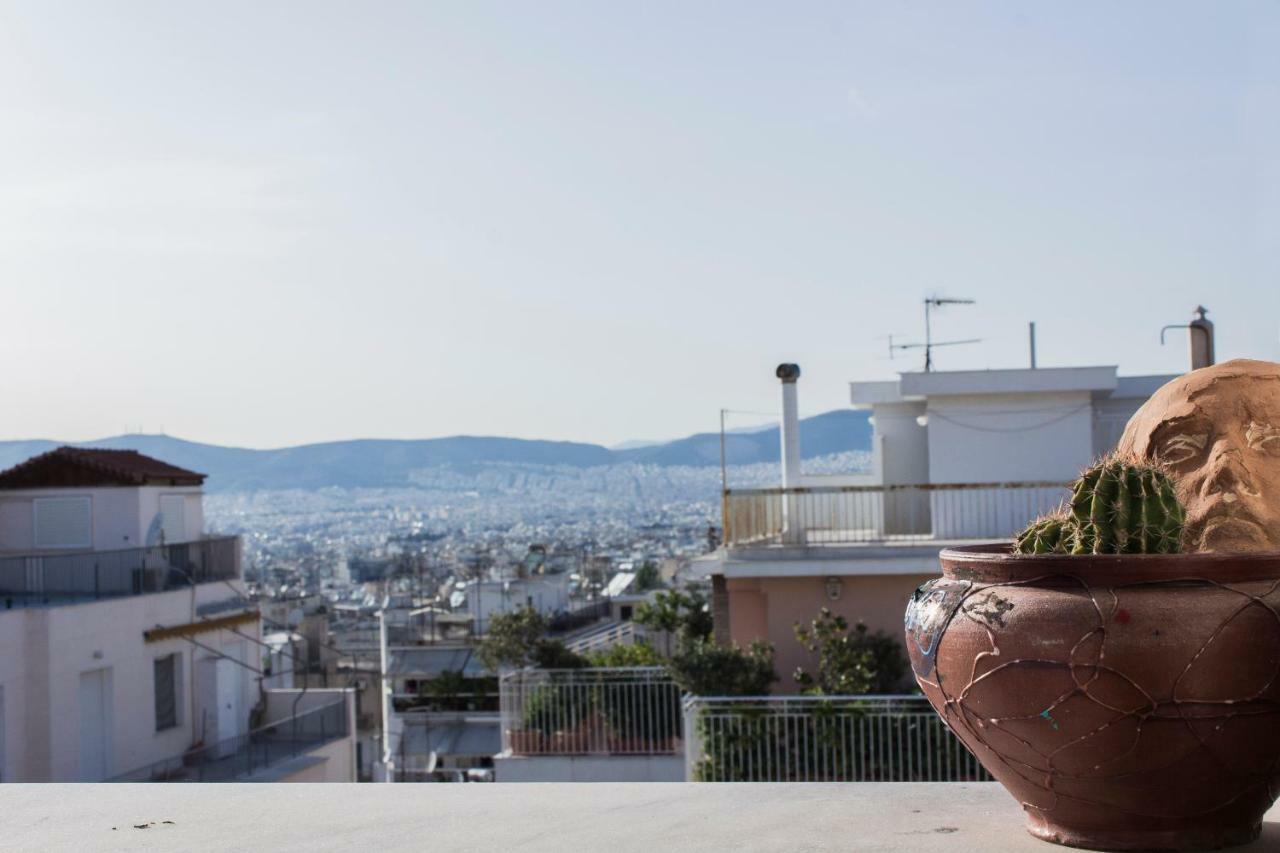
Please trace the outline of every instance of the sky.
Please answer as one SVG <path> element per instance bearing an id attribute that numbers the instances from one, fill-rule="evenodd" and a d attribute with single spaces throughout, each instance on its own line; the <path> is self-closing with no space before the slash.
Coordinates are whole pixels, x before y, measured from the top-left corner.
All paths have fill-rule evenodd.
<path id="1" fill-rule="evenodd" d="M 409 438 L 478 434 L 613 443 L 715 430 L 720 410 L 777 411 L 776 363 L 799 362 L 804 416 L 848 405 L 848 383 L 920 368 L 918 350 L 889 357 L 888 340 L 920 341 L 925 295 L 976 299 L 936 314 L 936 339 L 981 338 L 982 343 L 937 350 L 940 370 L 1025 367 L 1028 321 L 1037 322 L 1039 365 L 1119 364 L 1122 374 L 1177 373 L 1187 365 L 1185 332 L 1161 346 L 1158 332 L 1204 303 L 1217 327 L 1217 356 L 1280 359 L 1280 7 L 1278 3 L 521 3 L 0 2 L 0 438 L 82 440 L 136 430 L 253 448 L 362 437 Z"/>

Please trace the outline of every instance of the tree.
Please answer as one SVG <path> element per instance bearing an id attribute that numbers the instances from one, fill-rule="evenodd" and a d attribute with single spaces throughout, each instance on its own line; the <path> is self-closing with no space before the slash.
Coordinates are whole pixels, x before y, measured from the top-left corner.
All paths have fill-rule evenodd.
<path id="1" fill-rule="evenodd" d="M 656 595 L 652 603 L 644 602 L 637 608 L 633 622 L 653 630 L 664 632 L 668 637 L 667 654 L 671 653 L 669 637 L 676 636 L 679 648 L 710 639 L 713 629 L 712 617 L 706 597 L 698 590 L 670 590 Z"/>
<path id="2" fill-rule="evenodd" d="M 646 560 L 638 570 L 633 582 L 635 591 L 643 593 L 663 586 L 657 564 L 652 561 Z"/>
<path id="3" fill-rule="evenodd" d="M 617 645 L 598 651 L 590 653 L 587 657 L 590 666 L 597 667 L 637 667 L 662 665 L 665 661 L 661 655 L 646 643 L 634 643 Z"/>
<path id="4" fill-rule="evenodd" d="M 906 674 L 908 664 L 900 644 L 882 631 L 871 634 L 861 621 L 850 631 L 846 619 L 823 607 L 808 628 L 795 623 L 796 640 L 808 650 L 818 652 L 818 667 L 816 675 L 807 672 L 803 667 L 797 668 L 794 677 L 804 693 L 811 695 L 853 695 L 894 692 Z"/>
<path id="5" fill-rule="evenodd" d="M 767 643 L 758 640 L 745 650 L 734 647 L 722 647 L 704 639 L 689 643 L 670 659 L 669 668 L 674 679 L 685 692 L 699 696 L 757 696 L 767 694 L 773 682 L 778 680 L 773 668 L 773 647 Z"/>
<path id="6" fill-rule="evenodd" d="M 477 656 L 490 671 L 497 672 L 503 668 L 518 668 L 534 663 L 539 644 L 547 630 L 547 620 L 540 614 L 528 606 L 517 610 L 492 616 L 489 621 L 488 631 L 477 647 Z"/>

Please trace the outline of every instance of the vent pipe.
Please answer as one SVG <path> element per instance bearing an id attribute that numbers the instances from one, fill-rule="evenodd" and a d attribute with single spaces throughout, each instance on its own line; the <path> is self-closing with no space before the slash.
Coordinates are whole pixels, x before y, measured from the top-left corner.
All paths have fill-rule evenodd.
<path id="1" fill-rule="evenodd" d="M 776 368 L 776 377 L 781 380 L 782 392 L 782 420 L 780 432 L 781 442 L 782 486 L 787 489 L 799 486 L 800 476 L 800 443 L 797 392 L 797 381 L 801 372 L 798 365 L 784 362 Z"/>
<path id="2" fill-rule="evenodd" d="M 1207 309 L 1198 305 L 1193 312 L 1194 316 L 1190 323 L 1169 325 L 1162 328 L 1160 338 L 1162 346 L 1165 342 L 1165 334 L 1169 329 L 1186 328 L 1188 332 L 1188 346 L 1190 361 L 1190 370 L 1195 370 L 1213 365 L 1215 361 L 1214 323 L 1206 318 Z"/>
<path id="3" fill-rule="evenodd" d="M 1190 360 L 1192 371 L 1215 364 L 1214 343 L 1214 324 L 1206 318 L 1207 310 L 1202 306 L 1197 306 L 1194 312 L 1195 316 L 1188 326 Z"/>

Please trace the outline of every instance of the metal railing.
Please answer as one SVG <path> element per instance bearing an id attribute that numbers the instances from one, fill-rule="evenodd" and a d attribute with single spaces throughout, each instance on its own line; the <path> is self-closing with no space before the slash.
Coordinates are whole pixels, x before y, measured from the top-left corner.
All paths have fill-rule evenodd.
<path id="1" fill-rule="evenodd" d="M 246 733 L 145 766 L 106 780 L 112 782 L 226 782 L 244 778 L 272 766 L 310 752 L 328 743 L 348 736 L 348 700 L 342 699 L 319 708 L 277 721 Z"/>
<path id="2" fill-rule="evenodd" d="M 785 697 L 711 698 L 687 697 L 684 704 L 686 743 L 686 778 L 690 781 L 716 782 L 947 781 L 985 781 L 991 778 L 964 745 L 953 735 L 923 696 L 793 696 Z"/>
<path id="3" fill-rule="evenodd" d="M 909 542 L 956 539 L 997 539 L 1011 537 L 1031 519 L 1054 509 L 1068 497 L 1066 484 L 1055 482 L 994 483 L 851 486 L 826 486 L 787 488 L 724 489 L 722 501 L 724 540 L 727 545 L 801 545 Z"/>
<path id="4" fill-rule="evenodd" d="M 240 576 L 239 536 L 214 538 L 143 548 L 75 553 L 0 556 L 0 609 L 156 593 L 188 588 L 194 584 L 236 579 Z"/>
<path id="5" fill-rule="evenodd" d="M 664 667 L 627 667 L 542 670 L 527 669 L 505 674 L 500 681 L 500 705 L 503 750 L 514 755 L 668 755 L 679 754 L 683 737 L 681 691 Z"/>
<path id="6" fill-rule="evenodd" d="M 632 645 L 644 641 L 647 631 L 641 626 L 636 625 L 632 620 L 609 623 L 600 629 L 566 641 L 566 648 L 579 654 L 587 654 L 592 652 L 603 651 L 619 645 Z"/>

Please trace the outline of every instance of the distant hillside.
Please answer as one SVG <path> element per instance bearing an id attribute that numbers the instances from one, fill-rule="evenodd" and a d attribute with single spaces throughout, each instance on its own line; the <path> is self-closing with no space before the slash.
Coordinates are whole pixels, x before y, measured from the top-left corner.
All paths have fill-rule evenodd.
<path id="1" fill-rule="evenodd" d="M 593 444 L 468 436 L 415 440 L 356 440 L 313 444 L 273 450 L 257 450 L 202 444 L 162 435 L 125 435 L 80 443 L 84 446 L 133 449 L 171 463 L 208 474 L 210 491 L 340 487 L 388 487 L 409 485 L 411 471 L 432 468 L 473 468 L 487 463 L 587 467 L 634 463 L 667 466 L 719 465 L 719 434 L 709 432 L 670 442 L 616 450 Z M 865 412 L 838 410 L 801 421 L 801 447 L 805 458 L 853 450 L 869 450 L 871 429 Z M 750 464 L 776 461 L 779 453 L 778 428 L 732 434 L 725 437 L 729 464 Z M 0 441 L 0 471 L 63 443 L 51 440 Z"/>
<path id="2" fill-rule="evenodd" d="M 836 410 L 801 420 L 801 456 L 808 458 L 853 450 L 870 450 L 872 426 L 868 423 L 868 411 Z M 665 465 L 718 465 L 720 461 L 720 433 L 701 433 L 686 438 L 651 446 L 614 451 L 620 461 Z M 726 433 L 726 463 L 736 465 L 778 461 L 780 453 L 780 429 L 775 426 L 752 431 Z"/>

